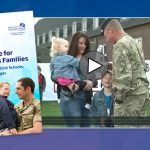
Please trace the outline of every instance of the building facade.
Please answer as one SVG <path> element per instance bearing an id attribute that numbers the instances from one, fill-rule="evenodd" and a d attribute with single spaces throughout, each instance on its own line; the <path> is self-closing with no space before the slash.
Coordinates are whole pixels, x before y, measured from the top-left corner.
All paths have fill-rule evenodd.
<path id="1" fill-rule="evenodd" d="M 108 61 L 112 61 L 112 45 L 106 42 L 103 35 L 100 33 L 101 25 L 106 18 L 44 18 L 35 24 L 35 29 L 36 45 L 37 51 L 38 63 L 49 63 L 51 59 L 49 55 L 51 45 L 51 41 L 53 36 L 67 39 L 69 41 L 74 33 L 78 31 L 84 32 L 89 36 L 91 45 L 91 51 L 96 51 L 99 46 L 99 45 L 104 47 L 103 52 L 108 57 Z M 145 57 L 146 60 L 150 60 L 150 51 L 149 53 L 150 47 L 149 41 L 150 37 L 150 18 L 116 18 L 120 20 L 126 32 L 130 35 L 137 40 L 138 43 L 142 44 L 143 49 Z"/>

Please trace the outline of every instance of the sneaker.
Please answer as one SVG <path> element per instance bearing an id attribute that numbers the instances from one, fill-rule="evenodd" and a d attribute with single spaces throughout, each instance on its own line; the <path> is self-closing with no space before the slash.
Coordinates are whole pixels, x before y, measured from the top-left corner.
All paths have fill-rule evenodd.
<path id="1" fill-rule="evenodd" d="M 60 99 L 59 98 L 57 102 L 58 102 L 59 105 L 60 103 Z"/>
<path id="2" fill-rule="evenodd" d="M 90 104 L 86 103 L 84 107 L 89 110 L 90 110 L 91 106 Z"/>

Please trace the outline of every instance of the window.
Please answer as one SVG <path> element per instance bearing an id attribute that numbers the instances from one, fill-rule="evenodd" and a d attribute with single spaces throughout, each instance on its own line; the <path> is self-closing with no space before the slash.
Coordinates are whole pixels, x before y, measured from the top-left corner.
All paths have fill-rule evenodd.
<path id="1" fill-rule="evenodd" d="M 82 31 L 87 31 L 87 19 L 85 17 L 82 21 Z"/>
<path id="2" fill-rule="evenodd" d="M 77 31 L 77 22 L 73 22 L 72 25 L 72 34 L 76 33 Z"/>
<path id="3" fill-rule="evenodd" d="M 99 18 L 93 18 L 93 29 L 97 29 L 99 26 Z"/>

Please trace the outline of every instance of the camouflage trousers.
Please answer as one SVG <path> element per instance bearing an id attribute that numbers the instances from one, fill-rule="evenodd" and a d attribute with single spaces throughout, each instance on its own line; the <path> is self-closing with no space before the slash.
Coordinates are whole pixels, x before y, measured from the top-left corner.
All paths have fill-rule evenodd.
<path id="1" fill-rule="evenodd" d="M 116 120 L 115 127 L 150 127 L 150 123 L 148 124 L 147 125 L 147 121 L 145 125 L 142 121 L 142 119 L 146 119 L 147 113 L 148 106 L 150 110 L 149 104 L 150 104 L 149 94 L 147 93 L 148 94 L 144 94 L 136 96 L 129 96 L 124 99 L 123 103 L 119 104 L 115 103 L 114 108 L 114 117 L 118 118 L 118 121 L 120 117 L 123 121 L 124 119 L 124 123 L 118 125 Z M 138 122 L 137 124 L 135 123 Z"/>

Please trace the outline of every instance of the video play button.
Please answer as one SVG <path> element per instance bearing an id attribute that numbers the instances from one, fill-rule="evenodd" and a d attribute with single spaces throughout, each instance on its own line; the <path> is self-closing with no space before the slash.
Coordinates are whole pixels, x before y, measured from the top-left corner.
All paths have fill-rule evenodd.
<path id="1" fill-rule="evenodd" d="M 96 70 L 103 66 L 104 65 L 100 64 L 89 58 L 88 61 L 88 73 L 92 73 L 91 72 Z"/>
<path id="2" fill-rule="evenodd" d="M 107 72 L 108 68 L 108 62 L 106 56 L 104 55 L 100 52 L 90 52 L 86 54 L 81 58 L 80 63 L 80 69 L 81 73 L 85 76 L 86 79 L 92 79 L 90 80 L 97 79 L 95 80 L 99 79 Z"/>

